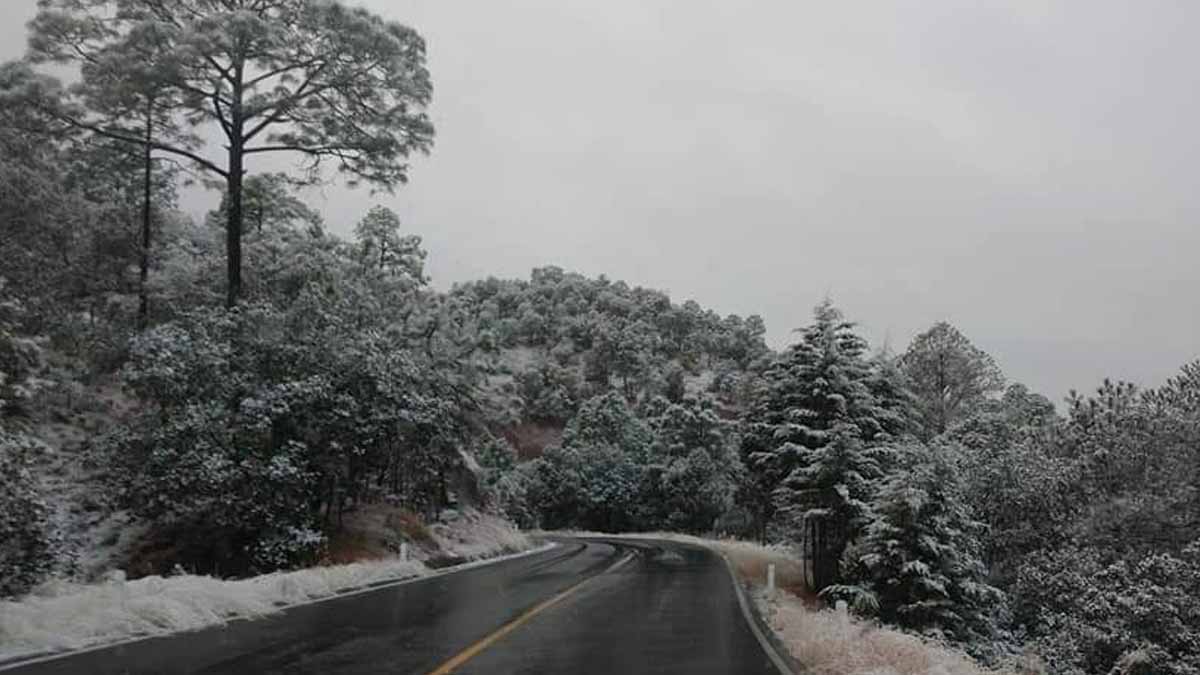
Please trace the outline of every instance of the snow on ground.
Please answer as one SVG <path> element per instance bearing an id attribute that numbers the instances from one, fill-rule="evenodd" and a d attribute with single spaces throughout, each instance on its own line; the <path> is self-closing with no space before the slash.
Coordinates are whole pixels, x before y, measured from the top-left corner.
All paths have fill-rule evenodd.
<path id="1" fill-rule="evenodd" d="M 430 527 L 431 534 L 444 554 L 453 557 L 469 560 L 484 558 L 508 552 L 527 550 L 533 545 L 525 534 L 517 530 L 507 521 L 489 514 L 468 510 L 457 520 L 448 524 L 437 524 Z"/>
<path id="2" fill-rule="evenodd" d="M 38 653 L 78 648 L 136 637 L 199 629 L 239 618 L 253 618 L 278 611 L 286 606 L 322 598 L 375 583 L 429 575 L 433 572 L 420 560 L 384 559 L 274 573 L 242 580 L 226 580 L 187 574 L 169 577 L 151 576 L 127 582 L 119 572 L 103 583 L 83 584 L 58 581 L 45 584 L 32 594 L 15 602 L 0 602 L 0 662 Z M 475 561 L 534 548 L 534 543 L 503 520 L 486 514 L 468 513 L 454 523 L 432 527 L 433 535 L 445 555 Z"/>
<path id="3" fill-rule="evenodd" d="M 18 602 L 0 602 L 0 660 L 25 654 L 70 649 L 145 635 L 156 635 L 220 624 L 232 618 L 256 617 L 276 611 L 280 607 L 332 595 L 336 592 L 384 580 L 420 576 L 430 573 L 421 562 L 393 560 L 377 561 L 270 574 L 243 580 L 223 580 L 205 576 L 183 575 L 168 577 L 151 576 L 127 582 L 119 573 L 106 582 L 97 584 L 51 583 Z"/>
<path id="4" fill-rule="evenodd" d="M 56 529 L 63 536 L 62 571 L 87 580 L 95 579 L 124 556 L 148 527 L 127 512 L 116 508 L 111 487 L 106 478 L 108 467 L 88 458 L 87 443 L 129 417 L 137 405 L 111 376 L 90 384 L 83 384 L 78 373 L 62 355 L 48 352 L 47 357 L 51 367 L 33 406 L 36 412 L 32 433 L 45 444 L 47 452 L 40 458 L 34 474 L 44 493 L 56 497 L 48 502 L 52 509 L 51 517 Z"/>
<path id="5" fill-rule="evenodd" d="M 813 610 L 797 597 L 781 592 L 771 599 L 759 592 L 755 599 L 760 612 L 792 655 L 810 675 L 1033 675 L 1046 672 L 1032 657 L 1009 668 L 993 670 L 980 665 L 965 654 L 951 647 L 907 633 L 882 627 L 833 610 Z"/>

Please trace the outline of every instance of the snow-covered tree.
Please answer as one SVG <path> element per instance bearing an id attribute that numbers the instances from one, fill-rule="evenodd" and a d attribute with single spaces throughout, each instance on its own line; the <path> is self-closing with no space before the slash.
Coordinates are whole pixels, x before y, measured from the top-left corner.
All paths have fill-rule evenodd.
<path id="1" fill-rule="evenodd" d="M 575 371 L 557 364 L 552 361 L 542 361 L 533 368 L 516 374 L 517 391 L 521 401 L 522 415 L 525 419 L 538 422 L 563 424 L 574 416 L 579 407 L 580 387 Z"/>
<path id="2" fill-rule="evenodd" d="M 1016 384 L 1010 386 L 1003 397 L 982 407 L 950 429 L 944 437 L 959 448 L 956 459 L 965 487 L 965 497 L 973 512 L 989 529 L 982 549 L 994 583 L 1008 579 L 1029 553 L 1056 544 L 1061 538 L 1061 528 L 1073 509 L 1073 493 L 1080 477 L 1076 464 L 1054 452 L 1048 441 L 1054 432 L 1056 418 L 1053 407 L 1044 397 L 1031 393 L 1023 386 Z"/>
<path id="3" fill-rule="evenodd" d="M 581 405 L 578 413 L 568 424 L 564 432 L 563 447 L 585 447 L 608 446 L 616 448 L 640 461 L 648 455 L 653 438 L 652 434 L 646 423 L 641 420 L 618 392 L 612 391 L 590 399 Z"/>
<path id="4" fill-rule="evenodd" d="M 108 90 L 155 91 L 161 116 L 181 118 L 193 127 L 207 124 L 225 139 L 221 151 L 213 152 L 198 141 L 198 134 L 145 136 L 114 122 L 103 108 L 34 103 L 62 122 L 110 140 L 177 158 L 223 181 L 230 199 L 226 210 L 227 304 L 231 308 L 241 297 L 241 239 L 244 229 L 244 180 L 246 164 L 256 155 L 285 153 L 302 158 L 310 169 L 306 178 L 320 180 L 320 167 L 330 164 L 353 184 L 364 182 L 390 191 L 407 180 L 409 155 L 429 151 L 434 131 L 425 110 L 432 92 L 422 39 L 412 28 L 333 1 L 291 0 L 266 3 L 134 0 L 122 1 L 117 12 L 109 2 L 43 0 L 31 25 L 30 57 L 81 66 L 86 84 L 98 70 Z"/>
<path id="5" fill-rule="evenodd" d="M 662 527 L 669 530 L 697 533 L 710 532 L 716 520 L 730 508 L 733 492 L 733 483 L 730 478 L 728 465 L 720 465 L 702 448 L 696 448 L 687 456 L 673 460 L 661 474 L 661 502 L 655 505 L 663 512 Z"/>
<path id="6" fill-rule="evenodd" d="M 805 542 L 815 559 L 814 572 L 818 588 L 832 581 L 836 575 L 836 563 L 845 544 L 852 538 L 862 515 L 860 505 L 869 499 L 868 485 L 883 471 L 878 455 L 868 449 L 888 439 L 886 424 L 893 425 L 897 414 L 883 405 L 875 393 L 880 378 L 867 355 L 867 344 L 828 299 L 814 309 L 814 322 L 801 331 L 801 339 L 777 358 L 764 374 L 762 385 L 746 421 L 742 453 L 749 477 L 741 493 L 757 512 L 762 529 L 775 518 L 777 507 L 788 517 L 784 525 Z"/>
<path id="7" fill-rule="evenodd" d="M 900 360 L 901 366 L 912 383 L 922 417 L 924 437 L 930 438 L 946 431 L 951 425 L 967 416 L 991 396 L 1000 392 L 1004 385 L 1004 377 L 992 357 L 976 347 L 961 333 L 947 322 L 939 322 L 926 331 L 916 336 Z"/>
<path id="8" fill-rule="evenodd" d="M 363 265 L 390 276 L 403 278 L 415 287 L 423 285 L 428 281 L 423 272 L 426 253 L 421 247 L 421 238 L 415 235 L 400 235 L 400 217 L 389 208 L 376 205 L 355 225 L 355 234 L 359 250 L 358 255 Z"/>
<path id="9" fill-rule="evenodd" d="M 716 463 L 728 465 L 732 459 L 730 444 L 732 433 L 732 424 L 719 417 L 715 401 L 711 396 L 685 396 L 675 403 L 663 397 L 655 397 L 644 404 L 643 414 L 649 425 L 653 436 L 653 461 L 664 461 L 686 457 L 697 449 L 704 450 Z"/>
<path id="10" fill-rule="evenodd" d="M 231 573 L 311 560 L 323 531 L 339 527 L 344 512 L 365 500 L 388 494 L 411 510 L 429 513 L 445 505 L 445 474 L 459 466 L 469 393 L 453 367 L 432 360 L 424 349 L 405 349 L 402 341 L 382 330 L 349 331 L 335 304 L 315 313 L 301 303 L 293 312 L 247 303 L 234 310 L 199 310 L 150 330 L 135 341 L 125 375 L 126 386 L 146 403 L 144 411 L 129 428 L 116 430 L 105 445 L 119 465 L 124 497 L 135 511 L 177 537 L 184 554 L 207 560 L 211 566 Z"/>
<path id="11" fill-rule="evenodd" d="M 870 506 L 871 516 L 859 539 L 845 551 L 842 583 L 824 589 L 826 597 L 847 598 L 857 610 L 911 630 L 969 645 L 985 644 L 995 631 L 994 613 L 1004 595 L 986 582 L 986 570 L 981 559 L 983 525 L 974 519 L 968 506 L 949 448 L 906 447 L 908 467 L 884 480 Z"/>
<path id="12" fill-rule="evenodd" d="M 859 439 L 857 429 L 848 423 L 840 423 L 823 435 L 823 444 L 808 447 L 786 442 L 780 451 L 796 458 L 796 466 L 783 480 L 775 494 L 781 512 L 788 520 L 790 529 L 797 534 L 811 562 L 812 587 L 819 590 L 837 582 L 839 578 L 839 561 L 847 545 L 857 537 L 869 520 L 871 513 L 871 500 L 891 454 L 888 448 L 868 446 Z"/>
<path id="13" fill-rule="evenodd" d="M 700 532 L 711 530 L 715 520 L 731 508 L 733 495 L 741 475 L 741 466 L 736 451 L 733 425 L 717 416 L 715 401 L 710 396 L 686 396 L 674 403 L 658 396 L 645 404 L 644 413 L 654 438 L 640 499 L 642 526 Z"/>
<path id="14" fill-rule="evenodd" d="M 474 453 L 475 459 L 484 473 L 483 478 L 485 484 L 489 486 L 493 485 L 503 476 L 512 471 L 516 464 L 516 455 L 514 450 L 506 440 L 500 437 L 488 436 L 479 444 Z"/>
<path id="15" fill-rule="evenodd" d="M 577 469 L 580 477 L 579 510 L 577 521 L 581 527 L 600 531 L 617 532 L 630 529 L 636 525 L 633 516 L 642 469 L 628 453 L 621 449 L 610 445 L 599 444 L 584 447 L 574 450 L 579 461 Z"/>

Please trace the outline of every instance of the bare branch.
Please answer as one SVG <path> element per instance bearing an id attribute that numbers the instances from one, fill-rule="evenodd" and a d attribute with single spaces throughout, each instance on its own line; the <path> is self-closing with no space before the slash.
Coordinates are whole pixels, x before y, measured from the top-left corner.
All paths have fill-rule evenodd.
<path id="1" fill-rule="evenodd" d="M 144 146 L 181 156 L 191 160 L 202 167 L 228 179 L 229 173 L 207 159 L 188 150 L 155 141 L 151 141 L 106 129 L 98 125 L 64 116 L 60 118 L 66 123 L 74 127 L 92 132 L 104 137 L 123 142 Z"/>

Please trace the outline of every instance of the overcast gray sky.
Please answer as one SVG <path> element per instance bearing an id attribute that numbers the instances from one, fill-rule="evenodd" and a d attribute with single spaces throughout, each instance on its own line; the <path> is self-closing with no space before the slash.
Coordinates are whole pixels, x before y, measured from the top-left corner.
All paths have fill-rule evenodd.
<path id="1" fill-rule="evenodd" d="M 310 200 L 343 235 L 374 200 L 394 207 L 431 250 L 430 268 L 438 286 L 489 275 L 526 277 L 531 267 L 548 264 L 661 289 L 725 313 L 762 314 L 774 346 L 783 345 L 828 293 L 873 341 L 902 349 L 913 335 L 939 319 L 949 320 L 998 360 L 1008 376 L 1059 400 L 1070 387 L 1090 391 L 1105 375 L 1154 385 L 1200 354 L 1200 192 L 1198 188 L 1200 3 L 1103 1 L 1006 3 L 927 0 L 857 2 L 641 0 L 370 0 L 361 4 L 415 27 L 428 39 L 438 137 L 432 157 L 416 161 L 410 185 L 393 197 L 327 188 Z M 0 58 L 19 57 L 36 0 L 1 0 Z M 211 193 L 190 196 L 191 209 L 208 208 L 218 197 Z"/>

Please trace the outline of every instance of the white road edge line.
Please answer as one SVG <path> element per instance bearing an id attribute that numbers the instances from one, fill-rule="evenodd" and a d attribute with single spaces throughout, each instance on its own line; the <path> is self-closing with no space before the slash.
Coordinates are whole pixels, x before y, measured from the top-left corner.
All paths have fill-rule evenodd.
<path id="1" fill-rule="evenodd" d="M 277 607 L 273 613 L 254 617 L 238 616 L 230 618 L 222 624 L 213 624 L 194 629 L 138 636 L 116 641 L 101 643 L 77 649 L 46 654 L 27 659 L 21 659 L 5 664 L 0 664 L 0 672 L 8 671 L 111 648 L 122 646 L 156 638 L 170 637 L 242 621 L 248 621 L 275 615 L 290 609 L 382 590 L 398 586 L 431 580 L 466 570 L 549 551 L 562 545 L 556 542 L 547 542 L 545 545 L 529 550 L 497 557 L 481 559 L 434 571 L 428 575 L 403 578 L 370 586 L 335 593 L 329 596 L 289 604 Z"/>
<path id="2" fill-rule="evenodd" d="M 752 632 L 778 671 L 783 675 L 794 675 L 791 669 L 762 632 L 751 612 L 748 601 L 745 596 L 745 590 L 738 581 L 735 569 L 727 556 L 722 552 L 710 549 L 724 561 L 745 619 Z"/>

